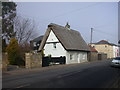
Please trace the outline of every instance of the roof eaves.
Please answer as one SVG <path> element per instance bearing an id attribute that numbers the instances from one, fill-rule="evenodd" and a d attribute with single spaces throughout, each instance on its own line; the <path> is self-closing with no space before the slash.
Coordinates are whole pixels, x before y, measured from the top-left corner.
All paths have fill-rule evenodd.
<path id="1" fill-rule="evenodd" d="M 68 51 L 81 51 L 90 52 L 90 50 L 84 50 L 72 49 L 65 49 Z"/>

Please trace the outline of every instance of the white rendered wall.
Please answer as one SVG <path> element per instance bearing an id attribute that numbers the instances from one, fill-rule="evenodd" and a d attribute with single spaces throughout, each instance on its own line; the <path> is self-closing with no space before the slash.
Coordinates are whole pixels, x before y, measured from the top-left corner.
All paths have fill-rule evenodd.
<path id="1" fill-rule="evenodd" d="M 52 55 L 50 56 L 54 57 L 66 56 L 66 51 L 62 45 L 57 38 L 53 32 L 54 31 L 51 31 L 46 42 L 45 46 L 44 47 L 44 52 L 45 56 Z M 53 43 L 51 43 L 47 44 L 47 42 L 58 42 L 60 43 L 56 43 L 56 48 L 54 48 Z"/>
<path id="2" fill-rule="evenodd" d="M 87 58 L 87 52 L 73 51 L 68 51 L 67 54 L 66 60 L 66 64 L 77 63 L 87 62 L 88 61 Z M 73 59 L 71 61 L 70 56 L 71 55 L 73 55 Z"/>
<path id="3" fill-rule="evenodd" d="M 117 46 L 113 46 L 113 57 L 117 57 L 119 54 L 119 47 Z"/>
<path id="4" fill-rule="evenodd" d="M 113 57 L 115 57 L 115 46 L 113 46 Z"/>

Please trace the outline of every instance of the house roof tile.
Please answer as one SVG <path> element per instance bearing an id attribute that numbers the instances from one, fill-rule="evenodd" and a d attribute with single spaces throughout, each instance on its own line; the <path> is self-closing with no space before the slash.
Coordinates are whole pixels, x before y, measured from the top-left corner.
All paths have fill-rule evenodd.
<path id="1" fill-rule="evenodd" d="M 91 53 L 92 52 L 98 52 L 95 48 L 90 45 L 89 45 Z"/>

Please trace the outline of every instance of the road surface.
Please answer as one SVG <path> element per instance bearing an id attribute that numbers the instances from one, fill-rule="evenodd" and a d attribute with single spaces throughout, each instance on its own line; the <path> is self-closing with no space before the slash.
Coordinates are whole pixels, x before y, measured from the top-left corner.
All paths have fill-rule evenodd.
<path id="1" fill-rule="evenodd" d="M 17 88 L 120 88 L 120 68 L 116 68 L 110 67 L 110 60 L 103 60 L 105 61 L 90 62 L 78 64 L 66 65 L 61 65 L 48 67 L 35 69 L 22 72 L 22 70 L 15 73 L 15 70 L 14 73 L 8 73 L 8 75 L 4 74 L 6 75 L 3 74 L 3 79 L 2 84 L 3 82 L 3 87 L 1 88 L 6 88 L 11 90 Z"/>

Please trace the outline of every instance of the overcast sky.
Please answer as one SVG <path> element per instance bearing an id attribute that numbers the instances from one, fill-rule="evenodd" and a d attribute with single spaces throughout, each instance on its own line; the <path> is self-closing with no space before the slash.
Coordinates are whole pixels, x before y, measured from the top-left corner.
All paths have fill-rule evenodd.
<path id="1" fill-rule="evenodd" d="M 94 31 L 93 34 L 93 42 L 97 42 L 101 40 L 108 40 L 109 42 L 117 44 L 118 40 L 118 3 L 116 2 L 17 2 L 17 14 L 23 16 L 21 17 L 29 18 L 35 21 L 37 28 L 35 32 L 37 33 L 36 37 L 44 34 L 47 28 L 47 25 L 51 23 L 59 24 L 60 25 L 65 26 L 66 22 L 70 22 L 69 23 L 72 29 L 79 31 L 86 42 L 89 43 L 90 41 L 90 30 L 92 27 Z"/>

